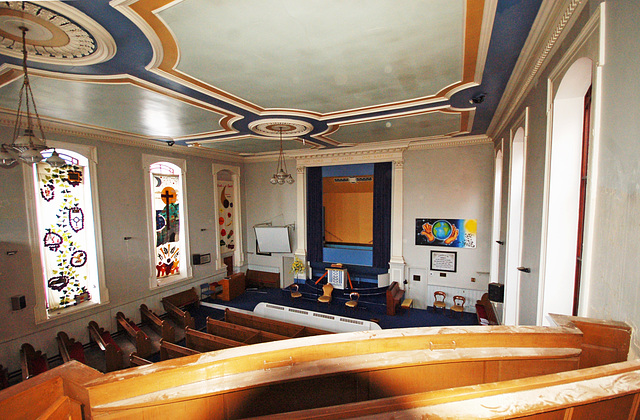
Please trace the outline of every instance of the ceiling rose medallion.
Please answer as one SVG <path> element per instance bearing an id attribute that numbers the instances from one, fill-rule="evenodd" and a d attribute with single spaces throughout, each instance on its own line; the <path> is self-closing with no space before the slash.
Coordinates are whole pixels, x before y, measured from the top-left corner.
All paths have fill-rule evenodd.
<path id="1" fill-rule="evenodd" d="M 287 171 L 285 159 L 282 145 L 283 137 L 293 138 L 310 132 L 314 128 L 311 124 L 306 122 L 286 119 L 262 119 L 249 124 L 249 129 L 258 134 L 270 137 L 278 137 L 280 144 L 277 167 L 275 172 L 270 179 L 270 182 L 275 185 L 292 184 L 295 182 L 291 174 Z"/>
<path id="2" fill-rule="evenodd" d="M 270 118 L 268 119 L 261 119 L 253 122 L 248 125 L 248 128 L 255 133 L 258 134 L 269 137 L 276 137 L 291 138 L 300 136 L 308 133 L 313 130 L 313 124 L 304 121 L 281 118 Z"/>
<path id="3" fill-rule="evenodd" d="M 22 45 L 21 28 L 27 28 L 26 46 L 31 60 L 48 63 L 66 65 L 95 64 L 112 58 L 116 50 L 115 41 L 105 29 L 76 8 L 61 2 L 49 2 L 46 7 L 32 2 L 1 2 L 0 7 L 0 54 L 16 57 L 22 57 Z"/>

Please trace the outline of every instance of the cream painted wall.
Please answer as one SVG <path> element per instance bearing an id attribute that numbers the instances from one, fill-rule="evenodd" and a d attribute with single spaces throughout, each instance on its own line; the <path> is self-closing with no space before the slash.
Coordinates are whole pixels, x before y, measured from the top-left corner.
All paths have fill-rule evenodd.
<path id="1" fill-rule="evenodd" d="M 432 301 L 432 296 L 427 296 L 427 284 L 487 291 L 489 278 L 491 242 L 491 222 L 493 194 L 493 144 L 473 145 L 475 146 L 454 147 L 409 151 L 405 152 L 403 196 L 404 204 L 403 229 L 403 253 L 407 266 L 409 293 L 410 297 L 417 300 L 423 308 Z M 433 247 L 415 245 L 415 227 L 417 218 L 443 218 L 476 219 L 478 227 L 477 240 L 477 248 L 473 249 Z M 439 277 L 439 272 L 430 273 L 430 260 L 431 250 L 442 251 L 452 251 L 457 253 L 457 273 L 447 273 L 447 277 Z M 412 281 L 413 273 L 426 274 L 419 282 Z M 477 281 L 471 282 L 472 276 Z"/>
<path id="2" fill-rule="evenodd" d="M 283 257 L 293 255 L 293 253 L 281 254 L 274 253 L 270 256 L 256 255 L 255 235 L 253 225 L 270 222 L 274 226 L 281 226 L 296 223 L 297 194 L 296 185 L 299 181 L 296 175 L 296 169 L 295 161 L 287 160 L 287 167 L 297 181 L 293 184 L 273 185 L 269 182 L 277 164 L 273 161 L 248 163 L 244 166 L 245 213 L 246 219 L 245 230 L 247 261 L 249 268 L 273 272 L 288 272 L 291 267 L 283 267 Z M 292 251 L 296 251 L 296 231 L 289 229 Z"/>
<path id="3" fill-rule="evenodd" d="M 145 219 L 144 183 L 146 178 L 142 170 L 142 154 L 177 157 L 187 159 L 187 196 L 189 208 L 190 252 L 214 254 L 216 225 L 213 208 L 214 195 L 211 160 L 172 152 L 167 148 L 156 150 L 68 137 L 47 133 L 49 140 L 84 143 L 97 146 L 97 179 L 103 239 L 106 282 L 111 302 L 84 311 L 36 325 L 33 310 L 35 295 L 28 236 L 22 175 L 21 167 L 0 171 L 0 320 L 0 362 L 11 371 L 19 369 L 19 349 L 22 343 L 29 342 L 37 349 L 43 350 L 50 357 L 58 353 L 54 336 L 62 329 L 72 337 L 84 343 L 89 341 L 87 325 L 90 320 L 94 320 L 107 329 L 115 331 L 115 314 L 120 310 L 135 321 L 140 322 L 139 305 L 145 303 L 160 314 L 164 312 L 160 303 L 161 297 L 223 276 L 214 272 L 214 264 L 193 266 L 193 279 L 157 290 L 149 290 L 149 257 Z M 19 294 L 26 295 L 27 308 L 19 311 L 11 311 L 10 297 Z M 0 137 L 11 138 L 12 129 L 0 126 Z M 7 251 L 17 251 L 16 255 L 8 256 Z M 132 240 L 124 241 L 124 236 L 130 236 Z"/>

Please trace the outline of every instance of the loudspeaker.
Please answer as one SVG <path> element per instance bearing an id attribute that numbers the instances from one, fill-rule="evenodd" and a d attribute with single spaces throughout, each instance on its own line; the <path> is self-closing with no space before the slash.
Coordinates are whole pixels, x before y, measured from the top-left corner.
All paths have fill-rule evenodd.
<path id="1" fill-rule="evenodd" d="M 488 287 L 489 299 L 491 301 L 498 302 L 502 303 L 504 299 L 504 286 L 503 284 L 495 283 L 489 283 Z"/>
<path id="2" fill-rule="evenodd" d="M 11 296 L 11 300 L 12 310 L 15 311 L 23 309 L 26 307 L 26 299 L 24 295 L 17 295 L 12 297 Z"/>

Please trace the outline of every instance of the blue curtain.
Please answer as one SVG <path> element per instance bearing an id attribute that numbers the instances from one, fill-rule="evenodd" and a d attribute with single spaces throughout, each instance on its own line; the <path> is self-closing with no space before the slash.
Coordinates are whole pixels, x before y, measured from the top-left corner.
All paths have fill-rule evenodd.
<path id="1" fill-rule="evenodd" d="M 307 167 L 307 259 L 311 262 L 323 262 L 323 235 L 324 231 L 323 220 L 322 167 Z"/>
<path id="2" fill-rule="evenodd" d="M 391 227 L 392 171 L 392 162 L 384 162 L 374 164 L 374 184 L 373 207 L 373 267 L 384 269 L 388 270 L 390 257 Z"/>

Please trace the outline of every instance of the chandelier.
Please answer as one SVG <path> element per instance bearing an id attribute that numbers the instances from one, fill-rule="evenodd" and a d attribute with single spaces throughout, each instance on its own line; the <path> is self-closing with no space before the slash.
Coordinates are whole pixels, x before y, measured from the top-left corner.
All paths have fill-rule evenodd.
<path id="1" fill-rule="evenodd" d="M 27 164 L 33 164 L 43 160 L 42 151 L 49 149 L 46 142 L 39 115 L 36 106 L 28 76 L 27 61 L 26 34 L 28 30 L 25 26 L 18 27 L 22 32 L 22 45 L 23 59 L 22 64 L 24 77 L 22 85 L 19 92 L 19 99 L 14 128 L 12 140 L 11 144 L 2 144 L 0 147 L 0 167 L 9 168 L 16 166 L 19 160 Z M 54 167 L 60 167 L 66 164 L 65 160 L 61 158 L 54 149 L 50 156 L 45 160 L 48 164 Z M 22 111 L 23 103 L 26 111 L 26 127 L 20 136 L 20 131 L 23 120 L 23 115 Z M 40 138 L 35 134 L 34 129 L 37 127 L 40 132 Z M 31 109 L 33 106 L 33 111 L 33 116 Z"/>
<path id="2" fill-rule="evenodd" d="M 269 181 L 273 184 L 283 185 L 285 182 L 292 185 L 295 181 L 292 176 L 292 175 L 287 172 L 286 164 L 283 151 L 282 144 L 282 135 L 283 127 L 278 127 L 279 133 L 280 142 L 280 146 L 278 162 L 276 172 Z"/>

